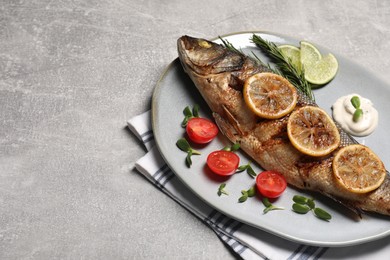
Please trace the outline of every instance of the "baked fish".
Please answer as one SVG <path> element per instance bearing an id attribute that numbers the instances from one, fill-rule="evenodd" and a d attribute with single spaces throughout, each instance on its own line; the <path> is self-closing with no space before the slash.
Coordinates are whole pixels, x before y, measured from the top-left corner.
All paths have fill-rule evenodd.
<path id="1" fill-rule="evenodd" d="M 296 149 L 289 140 L 287 133 L 287 125 L 289 114 L 278 119 L 260 119 L 246 104 L 242 93 L 245 80 L 257 73 L 269 72 L 269 68 L 260 64 L 253 59 L 240 53 L 231 50 L 222 45 L 203 39 L 182 36 L 177 40 L 178 53 L 182 66 L 193 82 L 212 111 L 215 120 L 222 133 L 232 142 L 240 144 L 242 150 L 246 153 L 265 170 L 275 170 L 284 175 L 288 184 L 300 189 L 319 192 L 337 201 L 359 213 L 366 211 L 390 216 L 390 179 L 388 171 L 384 180 L 378 188 L 368 193 L 356 193 L 340 188 L 333 173 L 332 164 L 335 152 L 327 156 L 317 157 L 308 156 Z M 302 93 L 298 92 L 298 103 L 295 109 L 310 105 L 315 105 L 314 101 L 307 100 Z M 340 128 L 341 146 L 357 143 Z"/>

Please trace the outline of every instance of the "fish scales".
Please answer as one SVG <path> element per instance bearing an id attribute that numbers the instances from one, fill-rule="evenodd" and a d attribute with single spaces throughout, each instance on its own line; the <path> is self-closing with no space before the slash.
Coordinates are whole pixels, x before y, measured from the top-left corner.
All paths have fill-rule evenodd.
<path id="1" fill-rule="evenodd" d="M 337 201 L 358 212 L 366 211 L 379 213 L 385 215 L 390 215 L 390 178 L 388 172 L 385 180 L 379 188 L 371 192 L 363 194 L 352 193 L 340 187 L 333 174 L 332 163 L 335 152 L 325 157 L 317 158 L 302 154 L 290 143 L 287 133 L 287 123 L 289 115 L 273 120 L 259 118 L 246 105 L 242 94 L 243 84 L 247 78 L 257 73 L 270 71 L 269 69 L 258 64 L 251 58 L 230 50 L 223 46 L 204 39 L 195 38 L 188 36 L 182 36 L 177 42 L 179 58 L 184 69 L 191 79 L 212 111 L 215 120 L 222 133 L 233 143 L 240 143 L 241 149 L 257 162 L 261 167 L 267 170 L 275 170 L 283 174 L 289 184 L 300 189 L 319 192 Z M 337 124 L 341 137 L 341 147 L 358 142 L 346 133 Z M 317 105 L 300 92 L 296 108 L 309 105 Z"/>

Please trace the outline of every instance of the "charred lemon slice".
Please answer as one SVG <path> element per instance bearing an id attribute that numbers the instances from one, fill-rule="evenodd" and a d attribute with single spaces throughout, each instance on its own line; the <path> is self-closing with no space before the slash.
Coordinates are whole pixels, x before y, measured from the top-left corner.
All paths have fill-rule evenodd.
<path id="1" fill-rule="evenodd" d="M 285 116 L 293 110 L 297 102 L 297 92 L 294 86 L 286 79 L 279 75 L 271 73 L 258 73 L 248 78 L 245 82 L 243 91 L 243 95 L 246 103 L 255 114 L 263 118 L 270 119 L 276 119 Z"/>
<path id="2" fill-rule="evenodd" d="M 354 193 L 366 193 L 374 190 L 382 184 L 386 176 L 386 170 L 380 158 L 370 149 L 363 145 L 357 144 L 347 146 L 339 150 L 333 160 L 333 171 L 334 175 L 341 186 Z"/>
<path id="3" fill-rule="evenodd" d="M 290 115 L 287 126 L 287 130 L 289 138 L 294 147 L 303 153 L 312 156 L 324 156 L 335 150 L 340 145 L 340 134 L 334 122 L 325 111 L 320 108 L 312 106 L 305 106 L 296 110 Z"/>

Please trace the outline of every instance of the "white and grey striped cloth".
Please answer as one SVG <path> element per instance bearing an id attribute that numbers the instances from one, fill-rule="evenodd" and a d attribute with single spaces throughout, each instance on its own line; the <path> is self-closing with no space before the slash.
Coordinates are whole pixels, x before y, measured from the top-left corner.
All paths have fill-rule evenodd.
<path id="1" fill-rule="evenodd" d="M 160 155 L 155 145 L 151 124 L 151 113 L 148 111 L 140 115 L 136 116 L 128 121 L 128 126 L 133 133 L 143 142 L 148 152 L 136 162 L 135 168 L 163 192 L 189 211 L 211 228 L 219 237 L 226 244 L 238 255 L 244 259 L 297 259 L 301 260 L 308 259 L 390 259 L 390 237 L 381 240 L 368 243 L 362 245 L 338 248 L 332 248 L 311 246 L 298 244 L 275 236 L 255 228 L 239 222 L 229 217 L 224 215 L 212 208 L 187 189 L 169 168 Z"/>

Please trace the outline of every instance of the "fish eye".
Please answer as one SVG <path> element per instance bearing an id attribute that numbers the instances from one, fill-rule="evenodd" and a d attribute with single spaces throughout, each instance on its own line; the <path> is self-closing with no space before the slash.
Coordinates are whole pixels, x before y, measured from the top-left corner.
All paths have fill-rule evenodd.
<path id="1" fill-rule="evenodd" d="M 208 42 L 204 40 L 199 40 L 198 43 L 198 45 L 204 48 L 210 48 L 211 46 L 212 45 Z"/>

